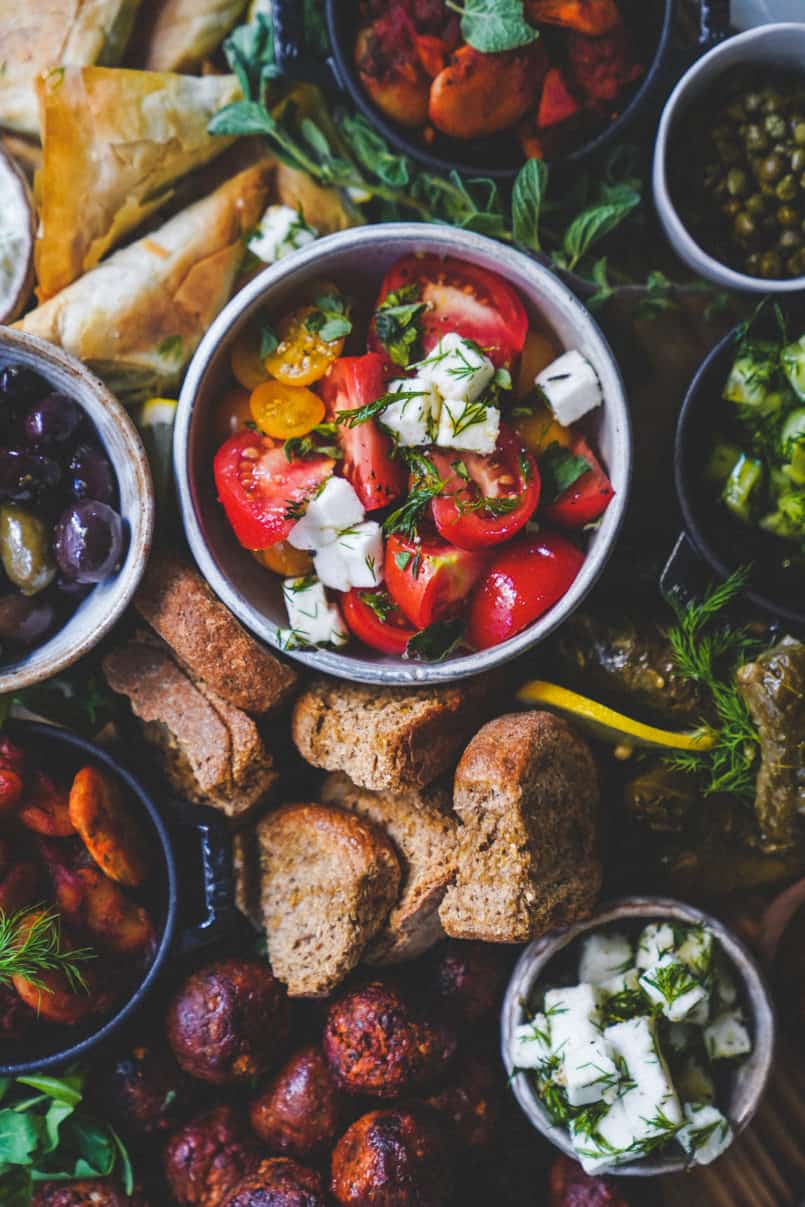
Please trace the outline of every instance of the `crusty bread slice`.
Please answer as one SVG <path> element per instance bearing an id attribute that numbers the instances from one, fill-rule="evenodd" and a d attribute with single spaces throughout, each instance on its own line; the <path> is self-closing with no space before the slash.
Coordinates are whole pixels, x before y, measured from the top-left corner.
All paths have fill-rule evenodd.
<path id="1" fill-rule="evenodd" d="M 411 790 L 401 793 L 377 793 L 357 787 L 340 771 L 326 777 L 320 792 L 322 801 L 337 804 L 381 826 L 391 839 L 401 859 L 403 874 L 401 893 L 383 928 L 367 949 L 364 958 L 370 964 L 393 964 L 416 958 L 445 936 L 438 915 L 438 907 L 456 871 L 456 823 L 450 813 L 451 793 L 444 783 L 424 790 Z"/>
<path id="2" fill-rule="evenodd" d="M 240 911 L 253 925 L 258 931 L 262 931 L 260 854 L 258 838 L 255 826 L 250 824 L 232 834 L 232 856 L 235 885 L 235 904 Z"/>
<path id="3" fill-rule="evenodd" d="M 320 997 L 328 995 L 358 963 L 368 943 L 382 927 L 398 896 L 401 878 L 400 862 L 390 840 L 377 826 L 333 805 L 302 803 L 285 805 L 258 822 L 262 883 L 262 909 L 270 962 L 275 975 L 285 983 L 291 997 Z"/>
<path id="4" fill-rule="evenodd" d="M 435 688 L 386 688 L 315 678 L 296 700 L 292 720 L 292 737 L 306 762 L 329 771 L 343 771 L 356 785 L 377 791 L 399 791 L 426 786 L 452 768 L 462 747 L 481 721 L 484 696 L 477 683 Z"/>
<path id="5" fill-rule="evenodd" d="M 467 746 L 456 771 L 453 804 L 460 821 L 458 836 L 458 871 L 455 884 L 448 889 L 439 911 L 446 934 L 460 939 L 522 943 L 589 914 L 601 887 L 601 867 L 598 857 L 598 789 L 596 769 L 589 747 L 564 720 L 543 711 L 503 716 L 485 725 Z"/>

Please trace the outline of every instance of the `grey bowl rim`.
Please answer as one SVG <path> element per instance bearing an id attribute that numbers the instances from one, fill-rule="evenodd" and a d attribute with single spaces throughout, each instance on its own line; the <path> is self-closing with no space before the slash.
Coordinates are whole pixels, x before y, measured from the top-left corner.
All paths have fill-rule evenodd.
<path id="1" fill-rule="evenodd" d="M 0 694 L 10 694 L 56 676 L 90 652 L 111 630 L 127 609 L 144 574 L 153 541 L 155 517 L 155 504 L 150 464 L 138 431 L 127 411 L 106 386 L 79 360 L 50 342 L 6 326 L 0 326 L 0 346 L 18 350 L 31 360 L 32 367 L 50 381 L 49 370 L 53 369 L 79 380 L 83 388 L 78 402 L 94 423 L 101 416 L 111 419 L 122 435 L 126 453 L 125 466 L 115 462 L 113 466 L 119 482 L 125 473 L 133 475 L 138 506 L 136 526 L 128 516 L 130 535 L 126 555 L 116 575 L 115 594 L 100 623 L 90 630 L 85 626 L 79 639 L 59 658 L 47 654 L 53 640 L 63 629 L 58 630 L 10 670 L 0 669 Z M 82 601 L 69 623 L 79 622 L 84 605 Z"/>
<path id="2" fill-rule="evenodd" d="M 615 547 L 624 522 L 630 497 L 633 466 L 633 436 L 628 396 L 618 362 L 599 325 L 584 304 L 559 277 L 526 252 L 471 231 L 428 223 L 379 223 L 345 230 L 321 238 L 264 270 L 233 297 L 206 332 L 188 368 L 178 402 L 173 439 L 173 460 L 177 499 L 188 545 L 203 578 L 241 623 L 269 647 L 321 673 L 363 684 L 407 686 L 444 685 L 483 673 L 511 661 L 543 641 L 578 608 L 599 579 Z M 561 294 L 608 361 L 619 393 L 615 405 L 623 440 L 623 484 L 604 517 L 609 529 L 606 545 L 601 544 L 583 589 L 574 597 L 574 586 L 548 614 L 505 643 L 440 663 L 421 663 L 401 660 L 395 665 L 386 665 L 327 650 L 281 650 L 266 626 L 269 622 L 246 602 L 243 595 L 218 566 L 205 541 L 194 504 L 193 472 L 188 464 L 189 434 L 198 389 L 212 361 L 245 312 L 300 269 L 320 261 L 325 274 L 328 255 L 358 237 L 367 256 L 373 244 L 391 240 L 412 244 L 411 250 L 427 250 L 430 254 L 458 255 L 486 250 L 493 252 L 503 274 L 509 261 L 526 264 L 535 278 L 535 294 L 546 279 Z M 570 595 L 573 608 L 563 606 Z"/>
<path id="3" fill-rule="evenodd" d="M 670 897 L 631 895 L 604 902 L 591 918 L 551 932 L 531 942 L 520 955 L 507 987 L 501 1012 L 501 1054 L 513 1093 L 532 1126 L 565 1154 L 576 1160 L 567 1130 L 552 1121 L 524 1073 L 515 1073 L 511 1054 L 511 1043 L 515 1026 L 526 1020 L 523 1004 L 550 961 L 580 936 L 625 918 L 653 920 L 668 917 L 711 929 L 740 978 L 746 998 L 751 1002 L 756 995 L 761 1010 L 753 1009 L 754 1048 L 746 1059 L 756 1067 L 751 1096 L 738 1116 L 728 1115 L 733 1131 L 733 1142 L 751 1121 L 759 1106 L 771 1074 L 776 1042 L 776 1016 L 769 987 L 754 955 L 743 941 L 719 919 L 697 907 Z M 619 1177 L 648 1177 L 684 1172 L 692 1166 L 688 1157 L 684 1156 L 643 1159 L 601 1171 Z"/>

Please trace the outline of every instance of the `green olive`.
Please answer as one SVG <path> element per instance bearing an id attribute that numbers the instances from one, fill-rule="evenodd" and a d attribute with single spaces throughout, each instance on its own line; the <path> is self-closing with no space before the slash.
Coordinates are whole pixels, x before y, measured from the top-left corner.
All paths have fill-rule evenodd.
<path id="1" fill-rule="evenodd" d="M 770 138 L 774 140 L 781 140 L 785 138 L 787 133 L 787 124 L 784 117 L 778 113 L 772 113 L 765 118 L 764 125 L 766 131 Z"/>
<path id="2" fill-rule="evenodd" d="M 798 122 L 793 131 L 793 136 L 795 143 L 799 146 L 805 146 L 805 121 Z"/>
<path id="3" fill-rule="evenodd" d="M 763 159 L 758 166 L 758 175 L 761 181 L 765 183 L 774 183 L 782 176 L 785 169 L 784 161 L 780 155 L 773 153 Z"/>
<path id="4" fill-rule="evenodd" d="M 751 187 L 749 177 L 745 170 L 738 168 L 733 168 L 728 172 L 726 183 L 728 192 L 734 197 L 745 197 L 749 192 Z"/>
<path id="5" fill-rule="evenodd" d="M 797 209 L 790 205 L 783 205 L 778 208 L 776 215 L 777 221 L 780 226 L 784 228 L 794 228 L 798 226 L 800 221 L 800 215 Z"/>
<path id="6" fill-rule="evenodd" d="M 5 504 L 0 507 L 0 559 L 8 577 L 24 595 L 34 595 L 49 585 L 56 576 L 57 571 L 50 549 L 50 531 L 42 519 L 16 504 Z"/>
<path id="7" fill-rule="evenodd" d="M 768 139 L 763 128 L 759 125 L 755 123 L 748 125 L 744 138 L 746 148 L 751 153 L 759 154 L 765 152 L 768 148 Z"/>
<path id="8" fill-rule="evenodd" d="M 757 226 L 755 220 L 751 214 L 742 209 L 736 216 L 734 222 L 734 232 L 737 239 L 744 242 L 753 240 L 757 234 Z"/>
<path id="9" fill-rule="evenodd" d="M 761 215 L 766 212 L 767 203 L 763 195 L 757 192 L 749 196 L 745 203 L 745 207 L 748 212 L 755 216 Z"/>

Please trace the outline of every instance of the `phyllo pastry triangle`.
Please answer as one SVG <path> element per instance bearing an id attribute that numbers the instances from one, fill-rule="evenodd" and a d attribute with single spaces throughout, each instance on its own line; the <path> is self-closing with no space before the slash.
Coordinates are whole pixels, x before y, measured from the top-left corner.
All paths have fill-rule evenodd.
<path id="1" fill-rule="evenodd" d="M 151 70 L 174 71 L 192 71 L 207 57 L 214 52 L 234 26 L 246 7 L 246 0 L 161 0 L 153 16 L 148 12 L 149 21 L 143 66 Z"/>

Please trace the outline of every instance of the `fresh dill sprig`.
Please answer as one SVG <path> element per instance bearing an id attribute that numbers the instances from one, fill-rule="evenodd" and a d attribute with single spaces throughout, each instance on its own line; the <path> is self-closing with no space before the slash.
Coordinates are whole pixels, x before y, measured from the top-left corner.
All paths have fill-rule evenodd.
<path id="1" fill-rule="evenodd" d="M 38 906 L 8 914 L 0 908 L 0 985 L 10 984 L 13 977 L 22 977 L 38 990 L 45 993 L 53 992 L 44 978 L 47 973 L 56 972 L 64 976 L 72 992 L 89 991 L 80 967 L 86 961 L 96 958 L 96 954 L 91 948 L 69 948 L 62 943 L 61 918 L 58 912 Z"/>
<path id="2" fill-rule="evenodd" d="M 400 448 L 400 455 L 404 457 L 411 474 L 411 480 L 409 492 L 405 502 L 388 516 L 383 525 L 385 535 L 398 533 L 409 539 L 415 539 L 418 535 L 419 523 L 431 500 L 439 495 L 446 485 L 429 458 L 413 449 Z"/>

